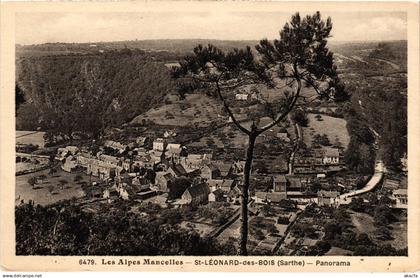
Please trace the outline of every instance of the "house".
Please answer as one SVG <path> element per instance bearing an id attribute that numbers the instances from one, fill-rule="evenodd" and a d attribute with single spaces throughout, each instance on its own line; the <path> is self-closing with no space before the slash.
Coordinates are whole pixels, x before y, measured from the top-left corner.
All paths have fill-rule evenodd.
<path id="1" fill-rule="evenodd" d="M 214 190 L 220 189 L 223 183 L 223 180 L 221 179 L 211 179 L 206 181 L 211 191 L 216 191 Z"/>
<path id="2" fill-rule="evenodd" d="M 274 176 L 273 177 L 273 188 L 274 192 L 286 192 L 287 181 L 284 175 L 276 175 Z"/>
<path id="3" fill-rule="evenodd" d="M 188 154 L 188 156 L 180 160 L 181 165 L 184 167 L 187 172 L 190 172 L 199 169 L 205 165 L 209 160 L 206 156 L 207 155 L 195 154 Z"/>
<path id="4" fill-rule="evenodd" d="M 219 188 L 214 191 L 210 193 L 209 193 L 208 197 L 208 201 L 211 202 L 220 202 L 224 200 L 224 192 Z"/>
<path id="5" fill-rule="evenodd" d="M 122 165 L 121 164 L 121 162 L 119 158 L 114 156 L 102 154 L 101 154 L 98 156 L 99 160 L 100 160 L 109 165 L 118 166 Z"/>
<path id="6" fill-rule="evenodd" d="M 339 150 L 336 148 L 326 148 L 324 151 L 324 153 L 322 159 L 322 163 L 325 165 L 335 164 L 339 164 Z"/>
<path id="7" fill-rule="evenodd" d="M 239 160 L 237 161 L 232 164 L 232 174 L 237 175 L 243 175 L 245 166 L 245 161 L 239 161 Z"/>
<path id="8" fill-rule="evenodd" d="M 232 171 L 232 163 L 230 163 L 225 161 L 217 160 L 213 160 L 212 163 L 220 172 L 220 176 L 223 178 L 225 178 L 231 175 Z"/>
<path id="9" fill-rule="evenodd" d="M 102 197 L 106 199 L 108 199 L 112 197 L 118 197 L 119 194 L 116 188 L 114 187 L 109 187 L 111 188 L 107 188 L 103 191 L 103 195 Z"/>
<path id="10" fill-rule="evenodd" d="M 236 93 L 235 95 L 235 99 L 237 100 L 246 101 L 250 99 L 250 95 L 246 93 Z"/>
<path id="11" fill-rule="evenodd" d="M 221 189 L 223 192 L 227 193 L 231 191 L 235 184 L 235 180 L 229 179 L 213 179 L 211 180 L 207 180 L 207 183 L 211 190 L 213 191 L 217 189 Z"/>
<path id="12" fill-rule="evenodd" d="M 226 192 L 226 193 L 231 191 L 231 189 L 235 188 L 235 180 L 229 179 L 224 179 L 220 187 L 221 190 L 225 192 Z"/>
<path id="13" fill-rule="evenodd" d="M 65 148 L 71 155 L 75 155 L 76 154 L 80 151 L 78 147 L 76 146 L 66 146 Z"/>
<path id="14" fill-rule="evenodd" d="M 150 153 L 150 156 L 152 165 L 154 165 L 158 164 L 162 162 L 164 158 L 164 153 L 160 151 L 156 150 L 152 150 Z"/>
<path id="15" fill-rule="evenodd" d="M 389 179 L 391 178 L 386 178 L 383 183 L 383 187 L 384 189 L 395 190 L 399 188 L 400 187 L 400 183 L 399 180 Z"/>
<path id="16" fill-rule="evenodd" d="M 276 135 L 276 137 L 285 142 L 290 142 L 290 140 L 288 136 L 288 133 L 286 132 L 278 132 Z"/>
<path id="17" fill-rule="evenodd" d="M 286 192 L 268 192 L 266 198 L 267 198 L 267 202 L 272 203 L 278 203 L 282 200 L 287 199 L 287 195 Z"/>
<path id="18" fill-rule="evenodd" d="M 153 150 L 155 151 L 164 152 L 166 147 L 166 141 L 162 138 L 158 138 L 153 141 Z"/>
<path id="19" fill-rule="evenodd" d="M 78 167 L 77 159 L 72 155 L 66 157 L 63 164 L 61 166 L 62 170 L 71 173 L 76 171 Z"/>
<path id="20" fill-rule="evenodd" d="M 256 192 L 255 193 L 255 203 L 258 204 L 265 204 L 267 201 L 267 195 L 268 193 L 266 192 L 258 191 Z"/>
<path id="21" fill-rule="evenodd" d="M 75 146 L 67 146 L 64 148 L 59 148 L 57 149 L 57 153 L 55 159 L 62 161 L 69 155 L 75 155 L 79 152 L 79 148 Z"/>
<path id="22" fill-rule="evenodd" d="M 322 190 L 317 192 L 317 198 L 318 205 L 323 206 L 328 206 L 337 205 L 338 203 L 338 199 L 336 198 L 340 195 L 338 191 L 326 191 Z"/>
<path id="23" fill-rule="evenodd" d="M 186 189 L 181 198 L 183 200 L 188 204 L 194 206 L 196 206 L 202 204 L 206 204 L 208 201 L 209 190 L 208 186 L 204 183 L 199 183 L 201 184 L 194 185 Z"/>
<path id="24" fill-rule="evenodd" d="M 180 164 L 173 164 L 169 166 L 167 171 L 173 175 L 175 177 L 183 177 L 188 175 L 188 174 L 184 167 Z"/>
<path id="25" fill-rule="evenodd" d="M 146 177 L 142 177 L 136 176 L 138 177 L 134 177 L 131 182 L 132 184 L 140 188 L 140 192 L 141 191 L 149 190 L 150 188 L 150 181 L 145 178 Z"/>
<path id="26" fill-rule="evenodd" d="M 88 165 L 87 170 L 87 174 L 89 175 L 96 176 L 103 180 L 108 180 L 106 179 L 114 178 L 116 175 L 116 168 L 115 166 L 104 164 L 96 161 Z"/>
<path id="27" fill-rule="evenodd" d="M 234 186 L 228 193 L 228 196 L 231 201 L 235 201 L 239 199 L 241 195 L 241 190 L 238 186 Z"/>
<path id="28" fill-rule="evenodd" d="M 300 192 L 303 191 L 303 187 L 300 178 L 294 177 L 288 177 L 287 180 L 288 180 L 287 191 L 296 191 Z"/>
<path id="29" fill-rule="evenodd" d="M 92 162 L 90 161 L 97 159 L 94 156 L 88 153 L 84 152 L 80 153 L 79 152 L 76 156 L 77 161 L 78 165 L 86 169 L 88 164 Z"/>
<path id="30" fill-rule="evenodd" d="M 408 208 L 408 200 L 407 189 L 403 189 L 401 188 L 393 191 L 392 195 L 392 199 L 393 199 L 396 201 L 395 208 L 406 209 Z"/>
<path id="31" fill-rule="evenodd" d="M 183 150 L 180 144 L 169 143 L 166 148 L 166 156 L 168 159 L 172 159 L 173 161 L 178 163 L 181 156 L 181 154 Z"/>
<path id="32" fill-rule="evenodd" d="M 106 140 L 104 143 L 104 147 L 110 148 L 119 152 L 120 153 L 122 153 L 128 149 L 129 148 L 125 145 L 119 142 L 114 141 L 110 140 Z"/>
<path id="33" fill-rule="evenodd" d="M 173 181 L 174 177 L 171 173 L 167 172 L 157 172 L 156 175 L 155 181 L 159 189 L 159 191 L 164 192 L 168 192 L 170 183 Z"/>
<path id="34" fill-rule="evenodd" d="M 209 180 L 215 179 L 221 177 L 220 171 L 215 165 L 211 164 L 203 166 L 200 170 L 201 172 L 200 176 L 204 179 L 207 180 Z"/>
<path id="35" fill-rule="evenodd" d="M 136 142 L 139 147 L 143 147 L 148 143 L 148 139 L 150 138 L 143 136 L 139 136 L 141 137 L 137 137 Z"/>
<path id="36" fill-rule="evenodd" d="M 132 167 L 132 161 L 129 159 L 125 159 L 124 161 L 123 159 L 122 166 L 122 167 L 125 171 L 130 172 L 131 172 L 132 168 L 131 165 Z"/>
<path id="37" fill-rule="evenodd" d="M 163 136 L 166 138 L 171 137 L 175 137 L 177 135 L 176 132 L 175 132 L 172 130 L 169 130 L 165 131 Z"/>

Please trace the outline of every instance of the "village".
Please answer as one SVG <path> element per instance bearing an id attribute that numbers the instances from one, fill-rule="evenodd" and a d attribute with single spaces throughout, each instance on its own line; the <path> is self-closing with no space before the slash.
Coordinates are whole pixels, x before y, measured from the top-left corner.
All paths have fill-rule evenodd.
<path id="1" fill-rule="evenodd" d="M 176 142 L 176 131 L 168 129 L 163 132 L 152 132 L 121 142 L 114 140 L 103 140 L 99 145 L 96 141 L 93 145 L 70 145 L 57 148 L 53 161 L 46 156 L 34 156 L 31 161 L 38 160 L 38 171 L 55 165 L 56 170 L 49 171 L 50 175 L 33 173 L 32 184 L 34 188 L 48 187 L 50 198 L 69 198 L 64 192 L 74 182 L 80 187 L 75 199 L 85 210 L 95 212 L 98 204 L 105 203 L 118 206 L 124 201 L 131 206 L 131 211 L 135 211 L 152 219 L 169 209 L 180 209 L 185 215 L 180 216 L 183 220 L 179 225 L 196 230 L 200 235 L 216 238 L 222 242 L 231 241 L 238 236 L 240 224 L 240 203 L 244 164 L 244 160 L 230 160 L 214 157 L 211 146 L 201 151 Z M 345 166 L 342 160 L 342 148 L 332 146 L 319 148 L 292 148 L 299 143 L 302 136 L 300 126 L 296 124 L 296 129 L 280 130 L 284 132 L 272 132 L 266 140 L 275 139 L 290 147 L 290 156 L 286 169 L 279 170 L 269 164 L 271 157 L 259 156 L 255 163 L 250 189 L 251 199 L 249 204 L 250 224 L 250 245 L 254 254 L 306 254 L 310 248 L 315 248 L 325 235 L 321 226 L 313 223 L 311 229 L 318 230 L 310 238 L 306 234 L 296 235 L 296 228 L 310 220 L 305 216 L 307 208 L 315 205 L 319 207 L 336 208 L 343 204 L 349 204 L 356 191 L 366 192 L 356 186 L 356 179 L 346 176 Z M 390 198 L 396 201 L 393 207 L 407 209 L 407 189 L 391 178 L 384 178 L 381 170 L 378 181 L 366 181 L 366 188 L 369 183 L 374 183 L 373 187 L 366 191 L 370 191 L 380 183 Z M 55 186 L 53 181 L 47 186 L 50 176 L 60 171 L 68 180 L 59 179 Z M 17 161 L 31 160 L 30 154 L 17 153 Z M 15 203 L 33 202 L 37 204 L 37 199 L 25 200 L 19 195 Z M 295 130 L 297 134 L 289 134 L 287 130 Z M 265 169 L 261 171 L 262 160 Z"/>

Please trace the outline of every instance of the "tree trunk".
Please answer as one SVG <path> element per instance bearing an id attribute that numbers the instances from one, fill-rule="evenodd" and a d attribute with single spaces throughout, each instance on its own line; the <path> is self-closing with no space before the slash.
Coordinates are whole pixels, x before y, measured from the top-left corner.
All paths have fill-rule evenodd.
<path id="1" fill-rule="evenodd" d="M 249 194 L 250 178 L 251 166 L 252 164 L 254 147 L 257 135 L 253 129 L 249 135 L 248 142 L 248 147 L 246 155 L 246 160 L 244 170 L 244 181 L 242 189 L 241 212 L 241 222 L 242 222 L 240 231 L 241 235 L 240 240 L 240 255 L 244 256 L 248 255 L 247 249 L 248 233 L 248 204 Z"/>

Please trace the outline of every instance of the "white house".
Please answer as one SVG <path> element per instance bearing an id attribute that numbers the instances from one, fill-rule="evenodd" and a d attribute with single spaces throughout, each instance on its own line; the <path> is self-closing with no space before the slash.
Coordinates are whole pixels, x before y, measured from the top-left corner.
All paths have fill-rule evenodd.
<path id="1" fill-rule="evenodd" d="M 392 192 L 392 197 L 396 202 L 395 206 L 396 208 L 407 209 L 408 207 L 408 200 L 407 189 L 397 189 Z"/>
<path id="2" fill-rule="evenodd" d="M 322 159 L 322 163 L 325 164 L 339 164 L 339 150 L 335 148 L 326 148 Z"/>
<path id="3" fill-rule="evenodd" d="M 158 138 L 153 141 L 153 150 L 163 152 L 165 150 L 166 144 L 165 140 L 162 138 Z"/>
<path id="4" fill-rule="evenodd" d="M 249 94 L 243 93 L 238 93 L 236 94 L 235 95 L 235 99 L 238 100 L 243 100 L 245 101 L 249 99 Z"/>

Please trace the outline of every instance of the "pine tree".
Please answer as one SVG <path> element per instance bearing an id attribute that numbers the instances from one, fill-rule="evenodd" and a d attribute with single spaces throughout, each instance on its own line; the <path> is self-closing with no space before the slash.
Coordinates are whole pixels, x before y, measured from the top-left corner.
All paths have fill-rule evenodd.
<path id="1" fill-rule="evenodd" d="M 174 78 L 180 78 L 194 81 L 208 89 L 214 91 L 234 124 L 239 130 L 248 136 L 248 142 L 241 197 L 241 223 L 240 255 L 247 255 L 248 227 L 248 211 L 250 175 L 254 152 L 255 143 L 258 136 L 282 122 L 298 103 L 298 98 L 305 102 L 306 98 L 300 95 L 303 87 L 311 87 L 316 92 L 315 97 L 321 99 L 329 99 L 339 93 L 342 100 L 344 87 L 339 81 L 333 61 L 333 54 L 326 46 L 332 27 L 331 19 L 322 20 L 320 12 L 301 18 L 299 13 L 294 14 L 289 23 L 286 23 L 280 33 L 280 38 L 271 42 L 264 38 L 256 47 L 259 58 L 257 59 L 249 46 L 244 49 L 234 49 L 225 53 L 213 45 L 204 46 L 200 45 L 194 48 L 193 55 L 186 56 L 180 63 L 180 67 L 174 67 L 172 73 Z M 259 126 L 261 113 L 253 113 L 252 123 L 249 129 L 239 122 L 229 103 L 227 94 L 244 85 L 263 84 L 272 89 L 276 89 L 283 98 L 273 105 L 263 100 L 259 99 L 260 106 L 267 107 L 272 121 L 263 126 Z M 284 90 L 284 86 L 280 85 L 278 80 L 285 81 L 290 90 Z"/>

